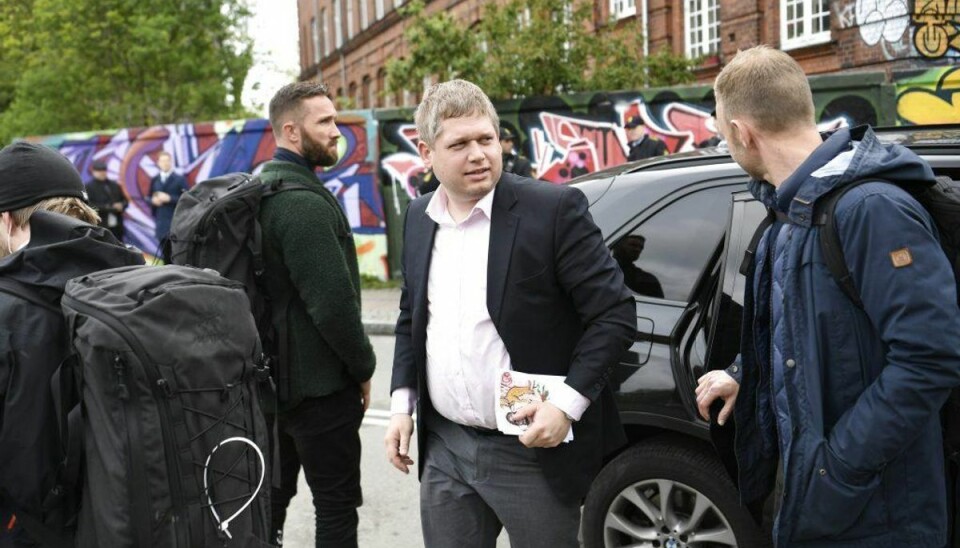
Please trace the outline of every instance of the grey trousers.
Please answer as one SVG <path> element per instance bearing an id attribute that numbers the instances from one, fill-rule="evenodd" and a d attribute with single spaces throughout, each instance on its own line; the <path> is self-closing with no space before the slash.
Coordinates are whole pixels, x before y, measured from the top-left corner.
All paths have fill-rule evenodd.
<path id="1" fill-rule="evenodd" d="M 421 517 L 425 547 L 430 548 L 494 548 L 502 528 L 506 528 L 512 548 L 577 548 L 580 517 L 579 504 L 560 501 L 550 489 L 533 449 L 525 448 L 515 436 L 479 434 L 475 430 L 455 424 L 437 415 L 428 417 L 428 434 L 426 456 L 421 484 Z"/>

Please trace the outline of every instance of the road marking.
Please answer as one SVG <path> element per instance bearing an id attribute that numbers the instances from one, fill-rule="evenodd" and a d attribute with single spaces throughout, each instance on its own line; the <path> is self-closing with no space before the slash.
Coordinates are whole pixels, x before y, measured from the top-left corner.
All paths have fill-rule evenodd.
<path id="1" fill-rule="evenodd" d="M 389 410 L 385 410 L 370 408 L 365 413 L 362 423 L 364 425 L 372 426 L 387 427 L 389 424 L 392 414 Z M 416 421 L 416 413 L 412 416 Z"/>

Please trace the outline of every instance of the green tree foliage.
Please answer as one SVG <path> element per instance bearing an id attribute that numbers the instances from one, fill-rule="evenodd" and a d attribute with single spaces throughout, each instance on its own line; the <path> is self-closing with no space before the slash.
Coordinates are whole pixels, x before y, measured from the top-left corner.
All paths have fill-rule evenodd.
<path id="1" fill-rule="evenodd" d="M 407 57 L 387 63 L 388 85 L 391 91 L 420 89 L 425 78 L 436 77 L 441 81 L 453 78 L 464 78 L 477 83 L 494 99 L 505 99 L 537 95 L 551 95 L 603 89 L 608 90 L 667 86 L 694 82 L 692 69 L 700 65 L 700 59 L 688 59 L 662 49 L 643 57 L 643 34 L 636 22 L 603 25 L 593 32 L 593 2 L 588 0 L 513 0 L 501 5 L 492 1 L 485 7 L 481 21 L 470 28 L 444 11 L 426 15 L 424 0 L 413 0 L 401 12 L 407 21 L 404 36 L 409 52 Z"/>
<path id="2" fill-rule="evenodd" d="M 0 144 L 17 136 L 204 120 L 246 115 L 240 101 L 244 82 L 252 63 L 252 43 L 245 26 L 250 13 L 245 0 L 12 0 L 0 1 Z"/>

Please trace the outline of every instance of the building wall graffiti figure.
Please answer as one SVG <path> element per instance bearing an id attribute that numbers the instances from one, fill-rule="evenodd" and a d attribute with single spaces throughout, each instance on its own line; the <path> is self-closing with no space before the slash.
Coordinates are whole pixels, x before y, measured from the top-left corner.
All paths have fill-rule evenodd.
<path id="1" fill-rule="evenodd" d="M 130 200 L 125 217 L 126 241 L 149 255 L 157 254 L 158 244 L 154 237 L 154 222 L 149 204 L 143 197 L 149 193 L 150 179 L 159 172 L 154 160 L 160 151 L 167 151 L 173 156 L 176 170 L 187 178 L 191 186 L 210 178 L 236 171 L 257 173 L 263 163 L 272 158 L 276 145 L 267 119 L 169 125 L 104 132 L 74 133 L 30 139 L 57 148 L 75 164 L 86 183 L 93 179 L 89 169 L 95 159 L 107 162 L 109 177 L 119 182 Z M 338 125 L 343 136 L 340 140 L 340 162 L 317 175 L 340 201 L 355 233 L 361 272 L 383 279 L 387 277 L 386 227 L 380 190 L 375 178 L 374 133 L 366 128 L 373 123 L 369 116 L 348 116 Z"/>
<path id="2" fill-rule="evenodd" d="M 897 88 L 898 94 L 897 113 L 902 123 L 909 124 L 927 124 L 960 123 L 960 67 L 944 67 L 923 72 L 915 78 L 899 81 Z"/>
<path id="3" fill-rule="evenodd" d="M 927 58 L 940 58 L 952 53 L 956 55 L 960 50 L 960 0 L 915 0 L 913 19 L 916 26 L 914 37 L 914 43 L 917 50 L 920 55 Z"/>

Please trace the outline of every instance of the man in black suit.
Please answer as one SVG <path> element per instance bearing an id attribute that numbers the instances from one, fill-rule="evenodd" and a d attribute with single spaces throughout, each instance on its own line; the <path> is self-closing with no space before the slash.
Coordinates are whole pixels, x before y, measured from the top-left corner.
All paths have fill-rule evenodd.
<path id="1" fill-rule="evenodd" d="M 624 124 L 628 141 L 629 152 L 628 161 L 635 161 L 653 157 L 662 156 L 667 153 L 665 143 L 654 137 L 647 134 L 645 128 L 646 127 L 641 116 L 637 115 L 628 117 Z"/>
<path id="2" fill-rule="evenodd" d="M 503 172 L 512 173 L 524 177 L 532 177 L 532 166 L 529 160 L 520 154 L 516 149 L 516 139 L 512 132 L 506 127 L 500 128 L 500 143 L 502 148 L 503 162 Z"/>
<path id="3" fill-rule="evenodd" d="M 108 228 L 118 241 L 122 242 L 125 234 L 123 215 L 128 203 L 127 199 L 118 183 L 108 178 L 107 173 L 107 164 L 102 160 L 94 160 L 92 167 L 93 180 L 86 187 L 90 204 L 96 211 L 100 218 L 99 226 Z"/>
<path id="4" fill-rule="evenodd" d="M 606 379 L 632 340 L 636 329 L 633 300 L 588 211 L 586 197 L 576 188 L 538 182 L 502 171 L 497 114 L 485 93 L 472 83 L 456 80 L 432 86 L 416 111 L 420 155 L 442 183 L 438 191 L 411 202 L 405 218 L 403 280 L 392 383 L 392 416 L 385 439 L 388 460 L 405 474 L 413 463 L 408 449 L 413 429 L 412 412 L 417 409 L 421 512 L 425 545 L 492 548 L 502 527 L 507 528 L 512 547 L 576 547 L 581 502 L 607 454 L 626 441 Z M 522 407 L 512 418 L 530 422 L 520 439 L 497 432 L 494 407 L 499 372 L 507 370 L 563 377 L 564 381 L 550 391 L 547 401 Z M 572 424 L 573 441 L 562 443 Z"/>

